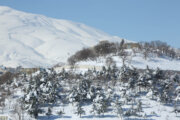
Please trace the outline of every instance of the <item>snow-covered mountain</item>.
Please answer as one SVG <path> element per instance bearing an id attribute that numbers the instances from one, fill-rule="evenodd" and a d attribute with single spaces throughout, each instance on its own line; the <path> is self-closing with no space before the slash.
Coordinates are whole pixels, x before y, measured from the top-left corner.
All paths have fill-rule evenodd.
<path id="1" fill-rule="evenodd" d="M 27 13 L 15 10 L 11 8 L 3 6 L 0 6 L 0 60 L 0 64 L 6 66 L 15 67 L 20 65 L 24 67 L 28 67 L 47 66 L 55 64 L 59 62 L 65 62 L 68 57 L 78 50 L 82 49 L 83 47 L 87 47 L 92 46 L 96 44 L 102 40 L 117 41 L 121 42 L 121 38 L 114 36 L 109 35 L 99 30 L 90 27 L 80 23 L 76 23 L 71 21 L 55 19 L 51 18 L 41 15 Z"/>

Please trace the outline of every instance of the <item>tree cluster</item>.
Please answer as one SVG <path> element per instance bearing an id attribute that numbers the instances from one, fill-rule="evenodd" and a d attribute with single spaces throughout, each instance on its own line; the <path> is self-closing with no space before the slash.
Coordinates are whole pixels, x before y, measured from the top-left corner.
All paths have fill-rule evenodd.
<path id="1" fill-rule="evenodd" d="M 112 66 L 106 66 L 102 67 L 102 70 L 98 71 L 94 68 L 95 69 L 90 69 L 84 73 L 74 73 L 71 71 L 67 71 L 63 69 L 60 73 L 56 73 L 53 69 L 48 70 L 46 69 L 41 69 L 33 75 L 27 80 L 26 76 L 22 77 L 24 81 L 29 82 L 29 86 L 24 90 L 25 94 L 23 98 L 21 99 L 23 107 L 30 115 L 36 118 L 38 117 L 38 115 L 45 112 L 47 116 L 49 117 L 53 114 L 52 111 L 54 105 L 59 104 L 70 104 L 70 103 L 74 106 L 75 110 L 74 114 L 81 116 L 87 114 L 84 109 L 84 105 L 88 104 L 92 106 L 91 110 L 91 114 L 95 116 L 103 116 L 107 112 L 112 110 L 119 117 L 142 116 L 143 110 L 143 105 L 140 96 L 146 94 L 149 98 L 160 102 L 164 104 L 170 104 L 174 103 L 176 107 L 180 104 L 180 89 L 179 87 L 180 83 L 180 79 L 179 74 L 168 73 L 168 72 L 158 69 L 154 70 L 150 70 L 148 66 L 146 70 L 140 70 L 123 65 L 121 68 L 117 68 L 115 64 Z M 67 83 L 69 85 L 69 89 L 65 91 L 61 91 L 66 88 L 60 85 L 62 81 Z M 61 109 L 57 114 L 61 116 L 66 113 Z M 48 108 L 46 113 L 42 108 L 46 106 Z M 126 105 L 131 106 L 125 109 L 124 109 Z M 120 91 L 115 90 L 116 88 L 120 88 Z M 67 102 L 64 103 L 62 99 L 63 99 Z"/>
<path id="2" fill-rule="evenodd" d="M 132 49 L 132 52 L 133 50 L 135 55 L 138 51 L 138 53 L 142 53 L 144 57 L 144 59 L 147 59 L 149 56 L 154 55 L 155 55 L 159 57 L 165 57 L 165 56 L 169 57 L 173 59 L 178 59 L 180 58 L 180 54 L 179 50 L 176 50 L 174 49 L 166 43 L 161 41 L 144 42 L 138 43 L 125 43 L 123 39 L 122 40 L 120 43 L 109 42 L 107 41 L 102 41 L 98 44 L 93 47 L 89 48 L 85 48 L 75 53 L 75 54 L 68 58 L 68 62 L 70 65 L 74 65 L 76 63 L 80 61 L 92 60 L 96 60 L 98 57 L 102 56 L 106 56 L 110 54 L 121 56 L 119 57 L 122 58 L 123 65 L 126 60 L 128 55 L 128 52 L 126 52 L 126 49 Z"/>

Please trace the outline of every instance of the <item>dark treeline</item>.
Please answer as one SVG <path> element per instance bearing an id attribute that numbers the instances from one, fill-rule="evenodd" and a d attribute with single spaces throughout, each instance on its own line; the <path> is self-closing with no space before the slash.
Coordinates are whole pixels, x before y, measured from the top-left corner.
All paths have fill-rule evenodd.
<path id="1" fill-rule="evenodd" d="M 125 50 L 127 49 L 131 49 L 135 52 L 143 53 L 142 54 L 146 60 L 150 53 L 154 54 L 159 57 L 163 57 L 165 56 L 169 57 L 173 59 L 179 59 L 180 57 L 180 56 L 179 52 L 178 52 L 166 43 L 161 41 L 144 42 L 138 43 L 125 43 L 123 39 L 120 43 L 116 43 L 107 41 L 102 41 L 98 44 L 93 47 L 89 48 L 84 48 L 81 50 L 77 52 L 68 59 L 68 63 L 71 65 L 75 64 L 76 62 L 88 60 L 94 60 L 101 56 L 105 56 L 109 54 L 112 54 L 120 56 L 120 57 L 125 55 L 123 54 L 126 54 Z"/>

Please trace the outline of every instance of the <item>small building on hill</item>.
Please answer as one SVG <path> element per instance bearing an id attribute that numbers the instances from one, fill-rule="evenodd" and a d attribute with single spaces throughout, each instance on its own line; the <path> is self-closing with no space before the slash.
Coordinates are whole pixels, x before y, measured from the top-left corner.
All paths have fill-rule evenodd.
<path id="1" fill-rule="evenodd" d="M 138 43 L 125 43 L 124 46 L 125 50 L 126 49 L 139 48 L 140 48 L 140 44 Z"/>

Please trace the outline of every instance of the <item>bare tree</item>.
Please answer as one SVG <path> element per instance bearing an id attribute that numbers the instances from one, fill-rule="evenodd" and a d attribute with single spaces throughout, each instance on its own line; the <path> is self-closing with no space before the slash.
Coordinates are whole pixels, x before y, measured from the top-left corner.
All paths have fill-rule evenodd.
<path id="1" fill-rule="evenodd" d="M 125 50 L 124 45 L 124 40 L 123 38 L 120 44 L 119 43 L 118 55 L 122 60 L 123 66 L 124 66 L 127 59 L 128 54 Z"/>
<path id="2" fill-rule="evenodd" d="M 148 58 L 150 50 L 150 49 L 149 45 L 150 47 L 149 43 L 145 42 L 147 43 L 145 43 L 142 45 L 143 51 L 143 55 L 145 60 Z"/>
<path id="3" fill-rule="evenodd" d="M 109 67 L 111 67 L 115 65 L 115 62 L 112 57 L 107 57 L 105 63 L 106 61 L 106 65 Z"/>
<path id="4" fill-rule="evenodd" d="M 123 65 L 124 67 L 126 60 L 127 62 L 128 53 L 127 52 L 123 50 L 123 52 L 122 50 L 119 54 L 119 56 L 122 60 Z"/>
<path id="5" fill-rule="evenodd" d="M 2 98 L 0 101 L 0 105 L 1 113 L 4 114 L 5 104 L 4 100 Z"/>
<path id="6" fill-rule="evenodd" d="M 18 103 L 16 103 L 15 105 L 14 103 L 14 107 L 13 112 L 17 120 L 24 120 L 24 109 L 22 105 Z"/>

